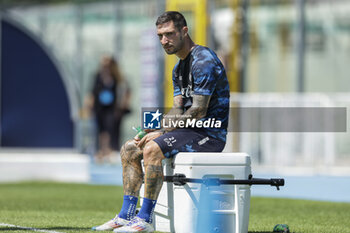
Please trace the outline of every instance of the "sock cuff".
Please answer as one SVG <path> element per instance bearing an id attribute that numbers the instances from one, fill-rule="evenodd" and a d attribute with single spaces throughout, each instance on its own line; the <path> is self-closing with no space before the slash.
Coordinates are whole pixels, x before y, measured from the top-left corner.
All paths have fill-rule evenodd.
<path id="1" fill-rule="evenodd" d="M 133 196 L 129 195 L 124 195 L 123 200 L 129 201 L 133 203 L 136 202 L 137 204 L 138 200 L 138 197 Z"/>
<path id="2" fill-rule="evenodd" d="M 147 202 L 153 205 L 155 205 L 157 202 L 157 200 L 147 199 L 149 198 L 143 198 L 143 202 Z"/>

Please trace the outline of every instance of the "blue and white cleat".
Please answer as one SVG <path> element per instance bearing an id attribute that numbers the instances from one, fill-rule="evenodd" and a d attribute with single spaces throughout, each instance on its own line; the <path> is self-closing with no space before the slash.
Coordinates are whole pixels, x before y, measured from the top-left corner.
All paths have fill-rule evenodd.
<path id="1" fill-rule="evenodd" d="M 152 224 L 146 222 L 145 220 L 138 217 L 135 217 L 126 225 L 122 227 L 114 229 L 113 231 L 116 232 L 130 233 L 133 232 L 154 232 L 154 228 L 153 228 Z"/>
<path id="2" fill-rule="evenodd" d="M 118 213 L 113 219 L 99 226 L 92 227 L 92 230 L 95 231 L 111 231 L 115 229 L 117 229 L 126 225 L 131 221 L 129 221 L 125 219 L 121 219 L 123 218 L 118 217 Z"/>

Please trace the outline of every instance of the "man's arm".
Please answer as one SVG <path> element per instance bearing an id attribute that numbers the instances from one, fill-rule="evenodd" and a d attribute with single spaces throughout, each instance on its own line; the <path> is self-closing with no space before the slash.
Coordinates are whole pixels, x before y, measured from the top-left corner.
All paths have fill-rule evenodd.
<path id="1" fill-rule="evenodd" d="M 176 97 L 175 95 L 173 102 L 173 106 L 170 110 L 165 116 L 164 114 L 164 118 L 169 119 L 170 117 L 183 114 L 183 99 L 181 95 L 177 95 Z"/>
<path id="2" fill-rule="evenodd" d="M 198 120 L 204 117 L 205 117 L 211 96 L 207 95 L 193 95 L 192 100 L 193 102 L 191 107 L 182 115 L 177 118 L 177 120 L 182 120 L 186 121 L 188 119 L 194 119 Z"/>
<path id="3" fill-rule="evenodd" d="M 164 116 L 165 121 L 169 121 L 173 122 L 182 121 L 186 122 L 187 119 L 194 119 L 198 120 L 204 117 L 205 117 L 211 96 L 205 95 L 193 95 L 192 100 L 193 101 L 192 105 L 187 111 L 183 113 L 182 108 L 182 96 L 178 96 L 174 97 L 174 107 L 170 110 L 168 114 Z M 165 132 L 171 131 L 175 129 L 170 127 L 168 128 L 162 128 L 162 131 Z M 176 106 L 181 106 L 181 111 L 177 110 Z M 181 105 L 175 105 L 175 101 L 176 102 Z"/>

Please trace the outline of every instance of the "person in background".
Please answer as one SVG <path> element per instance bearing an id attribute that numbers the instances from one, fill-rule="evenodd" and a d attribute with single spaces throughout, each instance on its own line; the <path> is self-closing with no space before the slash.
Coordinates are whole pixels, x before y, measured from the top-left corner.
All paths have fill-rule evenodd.
<path id="1" fill-rule="evenodd" d="M 91 92 L 86 102 L 87 105 L 90 111 L 94 113 L 96 121 L 98 133 L 98 150 L 95 156 L 97 162 L 102 162 L 106 160 L 111 160 L 112 152 L 120 149 L 120 127 L 124 116 L 131 111 L 129 107 L 131 91 L 126 81 L 121 74 L 119 66 L 116 60 L 110 56 L 103 56 L 101 59 L 99 70 L 97 71 Z"/>

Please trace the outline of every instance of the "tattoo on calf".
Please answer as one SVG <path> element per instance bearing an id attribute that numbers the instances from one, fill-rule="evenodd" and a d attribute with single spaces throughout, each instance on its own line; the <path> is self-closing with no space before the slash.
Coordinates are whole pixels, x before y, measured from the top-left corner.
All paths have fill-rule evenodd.
<path id="1" fill-rule="evenodd" d="M 162 186 L 164 177 L 163 176 L 163 169 L 162 165 L 149 165 L 144 168 L 146 169 L 145 176 L 145 197 L 150 199 L 155 200 L 157 199 Z"/>
<path id="2" fill-rule="evenodd" d="M 123 171 L 123 180 L 124 194 L 127 195 L 135 196 L 139 196 L 139 192 L 142 184 L 143 178 L 143 172 L 141 163 L 142 157 L 142 152 L 137 146 L 130 142 L 124 145 L 121 150 L 121 156 Z"/>

